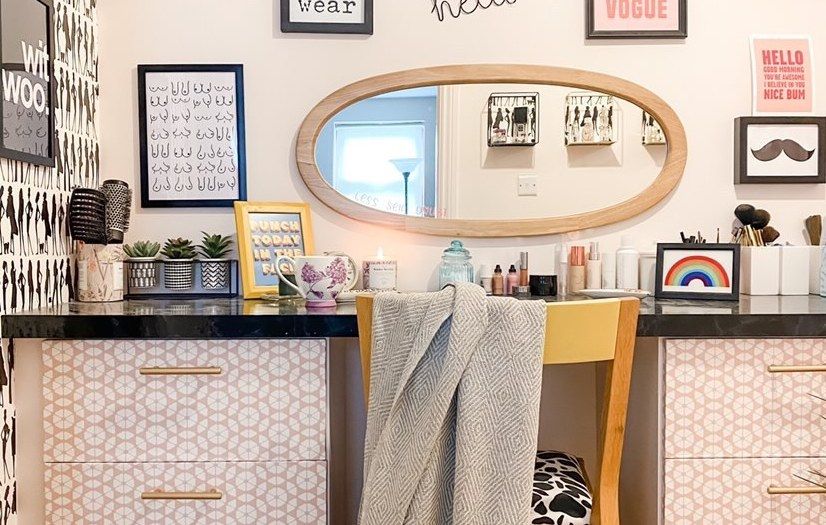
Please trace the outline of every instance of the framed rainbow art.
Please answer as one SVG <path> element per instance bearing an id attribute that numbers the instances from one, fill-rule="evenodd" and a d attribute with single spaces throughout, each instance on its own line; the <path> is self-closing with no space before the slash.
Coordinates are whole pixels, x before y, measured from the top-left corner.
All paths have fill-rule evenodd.
<path id="1" fill-rule="evenodd" d="M 740 245 L 735 244 L 658 244 L 657 257 L 655 297 L 660 298 L 689 299 L 737 300 L 739 296 Z"/>

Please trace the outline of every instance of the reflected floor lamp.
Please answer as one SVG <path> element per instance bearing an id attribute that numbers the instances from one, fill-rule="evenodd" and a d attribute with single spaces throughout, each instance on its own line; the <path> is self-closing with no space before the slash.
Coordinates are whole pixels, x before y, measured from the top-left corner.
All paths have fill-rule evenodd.
<path id="1" fill-rule="evenodd" d="M 404 180 L 404 205 L 405 215 L 408 215 L 408 202 L 409 180 L 411 173 L 415 171 L 423 160 L 420 158 L 401 158 L 389 160 L 402 175 Z"/>

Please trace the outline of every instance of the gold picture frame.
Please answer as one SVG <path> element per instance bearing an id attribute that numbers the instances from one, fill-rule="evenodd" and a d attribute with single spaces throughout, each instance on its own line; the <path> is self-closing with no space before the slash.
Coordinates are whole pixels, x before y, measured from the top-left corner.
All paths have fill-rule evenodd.
<path id="1" fill-rule="evenodd" d="M 277 255 L 290 255 L 313 254 L 314 250 L 310 206 L 306 203 L 270 202 L 252 202 L 236 201 L 234 205 L 243 291 L 244 299 L 255 299 L 278 291 L 278 278 L 273 268 L 267 266 L 274 263 Z M 251 218 L 255 214 L 265 216 L 254 222 Z"/>

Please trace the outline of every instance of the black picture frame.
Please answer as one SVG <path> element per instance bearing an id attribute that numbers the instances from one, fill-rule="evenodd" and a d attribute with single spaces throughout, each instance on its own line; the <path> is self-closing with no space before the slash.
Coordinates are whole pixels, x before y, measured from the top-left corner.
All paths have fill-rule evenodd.
<path id="1" fill-rule="evenodd" d="M 740 244 L 714 243 L 709 244 L 697 243 L 658 243 L 657 250 L 655 281 L 655 297 L 659 299 L 675 299 L 735 301 L 739 300 L 740 290 Z M 667 291 L 663 291 L 664 271 L 664 255 L 666 251 L 682 251 L 686 252 L 709 251 L 727 251 L 732 253 L 731 286 L 731 293 L 726 294 L 720 293 Z"/>
<path id="2" fill-rule="evenodd" d="M 759 117 L 739 117 L 734 120 L 734 145 L 735 149 L 734 170 L 734 184 L 821 184 L 826 183 L 826 117 L 802 116 L 761 116 Z M 749 153 L 748 140 L 748 128 L 753 125 L 770 125 L 781 126 L 818 125 L 818 174 L 814 176 L 782 176 L 751 176 L 748 172 L 748 157 Z"/>
<path id="3" fill-rule="evenodd" d="M 45 12 L 47 30 L 44 43 L 47 47 L 48 62 L 47 66 L 48 74 L 48 129 L 49 139 L 47 143 L 49 151 L 49 156 L 42 156 L 6 147 L 3 137 L 3 133 L 0 133 L 0 157 L 47 167 L 56 167 L 56 140 L 55 117 L 56 84 L 54 73 L 54 32 L 53 28 L 54 8 L 52 0 L 29 0 L 43 5 Z M 4 63 L 2 55 L 2 45 L 0 45 L 0 69 L 11 71 L 24 71 L 24 65 L 15 63 Z M 2 14 L 2 0 L 0 0 L 0 41 L 2 41 L 2 29 L 3 25 Z M 0 130 L 4 129 L 4 111 L 0 110 Z M 0 98 L 0 101 L 5 102 L 5 98 Z"/>
<path id="4" fill-rule="evenodd" d="M 243 64 L 168 64 L 166 65 L 138 65 L 138 76 L 139 119 L 141 184 L 141 208 L 192 208 L 196 207 L 207 208 L 222 207 L 233 208 L 235 201 L 247 201 L 246 172 L 245 112 L 244 91 Z M 151 199 L 149 183 L 147 124 L 146 79 L 147 73 L 199 73 L 229 72 L 235 74 L 236 98 L 235 102 L 236 114 L 238 193 L 238 199 L 206 199 L 156 200 Z"/>
<path id="5" fill-rule="evenodd" d="M 680 0 L 679 15 L 679 28 L 676 30 L 671 30 L 663 31 L 659 30 L 653 31 L 599 31 L 595 29 L 595 21 L 594 2 L 599 0 L 585 0 L 586 10 L 586 39 L 654 39 L 686 39 L 688 36 L 688 0 Z"/>
<path id="6" fill-rule="evenodd" d="M 281 26 L 282 33 L 306 33 L 329 34 L 351 34 L 372 35 L 374 30 L 374 0 L 364 0 L 364 21 L 361 23 L 333 23 L 299 22 L 292 22 L 290 14 L 290 0 L 280 0 Z M 308 0 L 312 4 L 321 0 Z M 324 5 L 328 3 L 324 0 Z"/>

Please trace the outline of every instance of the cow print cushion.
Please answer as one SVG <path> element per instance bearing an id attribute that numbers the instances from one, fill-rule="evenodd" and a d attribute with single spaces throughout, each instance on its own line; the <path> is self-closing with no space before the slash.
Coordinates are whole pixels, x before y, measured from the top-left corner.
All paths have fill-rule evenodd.
<path id="1" fill-rule="evenodd" d="M 564 525 L 590 525 L 592 498 L 579 463 L 575 457 L 561 452 L 551 451 L 540 451 L 537 455 L 533 487 L 533 513 L 532 524 Z"/>

